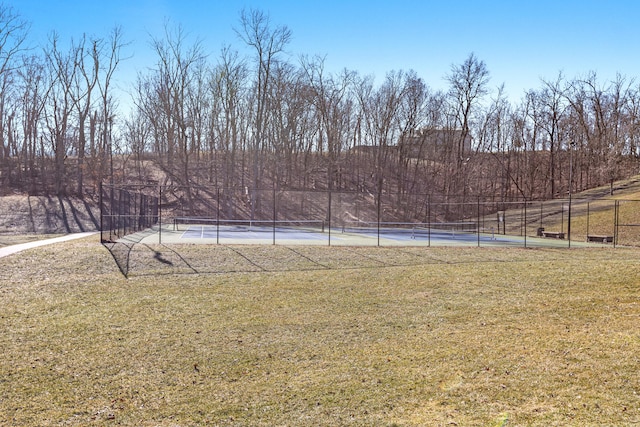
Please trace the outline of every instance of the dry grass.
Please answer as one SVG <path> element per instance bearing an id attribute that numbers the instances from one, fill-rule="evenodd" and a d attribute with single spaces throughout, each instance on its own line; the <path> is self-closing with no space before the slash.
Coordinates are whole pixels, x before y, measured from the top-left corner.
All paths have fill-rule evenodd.
<path id="1" fill-rule="evenodd" d="M 640 271 L 634 267 L 640 252 L 636 249 L 561 250 L 424 248 L 233 247 L 196 245 L 149 247 L 136 253 L 134 262 L 148 265 L 147 274 L 123 278 L 108 251 L 91 238 L 37 249 L 0 259 L 0 348 L 0 425 L 121 425 L 166 426 L 221 425 L 287 426 L 348 425 L 368 426 L 477 425 L 630 425 L 640 423 L 640 332 Z M 180 274 L 161 274 L 163 266 L 186 260 L 198 265 L 181 265 Z"/>
<path id="2" fill-rule="evenodd" d="M 0 233 L 0 248 L 2 247 L 30 242 L 35 241 L 57 237 L 61 236 L 61 234 L 18 234 Z"/>
<path id="3" fill-rule="evenodd" d="M 576 194 L 572 201 L 571 230 L 571 241 L 587 241 L 587 235 L 616 236 L 616 202 L 619 207 L 617 214 L 618 227 L 617 236 L 617 245 L 640 247 L 640 175 L 631 179 L 617 183 L 615 192 L 611 196 L 609 186 L 599 187 Z M 568 200 L 550 200 L 540 203 L 532 202 L 528 205 L 527 220 L 527 233 L 533 235 L 536 231 L 537 227 L 542 226 L 548 231 L 568 231 Z M 508 232 L 515 235 L 522 233 L 523 214 L 522 208 L 506 210 Z M 492 214 L 483 219 L 489 223 L 495 218 Z"/>
<path id="4" fill-rule="evenodd" d="M 617 244 L 624 245 L 640 246 L 640 194 L 636 194 L 634 199 L 624 198 L 618 198 L 614 200 L 591 201 L 587 207 L 586 202 L 578 203 L 573 211 L 571 224 L 572 234 L 572 239 L 585 241 L 588 235 L 603 235 L 614 236 L 616 232 L 616 214 L 615 205 L 617 200 L 618 204 L 617 219 L 618 223 L 617 236 Z"/>

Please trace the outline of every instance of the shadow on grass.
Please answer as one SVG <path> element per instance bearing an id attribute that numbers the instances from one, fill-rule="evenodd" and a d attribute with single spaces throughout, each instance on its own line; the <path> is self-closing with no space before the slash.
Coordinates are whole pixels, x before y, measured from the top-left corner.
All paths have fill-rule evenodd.
<path id="1" fill-rule="evenodd" d="M 323 271 L 429 265 L 447 265 L 465 263 L 473 263 L 531 261 L 532 257 L 541 261 L 556 260 L 573 255 L 566 251 L 537 249 L 533 252 L 525 249 L 521 251 L 503 248 L 478 250 L 474 248 L 458 249 L 454 259 L 446 249 L 411 247 L 353 247 L 236 245 L 210 245 L 194 244 L 172 245 L 141 243 L 123 239 L 117 242 L 104 242 L 103 245 L 109 250 L 122 274 L 126 277 L 157 276 L 195 274 L 215 274 L 308 271 Z"/>
<path id="2" fill-rule="evenodd" d="M 358 268 L 367 268 L 440 262 L 436 259 L 422 255 L 417 252 L 407 255 L 406 251 L 395 249 L 347 248 L 349 247 L 333 248 L 273 246 L 179 245 L 150 244 L 122 240 L 114 242 L 103 242 L 103 246 L 109 251 L 124 277 L 159 275 L 192 274 L 212 274 L 331 270 Z M 396 254 L 395 258 L 403 260 L 394 262 L 392 252 Z"/>
<path id="3" fill-rule="evenodd" d="M 138 249 L 135 247 L 147 247 L 149 246 L 138 243 L 146 236 L 146 233 L 139 233 L 136 235 L 130 235 L 125 238 L 115 241 L 106 239 L 101 241 L 102 245 L 108 250 L 122 274 L 126 277 L 129 277 L 131 266 L 132 253 Z M 152 259 L 156 262 L 170 266 L 174 263 L 164 258 L 163 258 L 161 253 L 153 250 L 153 255 Z"/>

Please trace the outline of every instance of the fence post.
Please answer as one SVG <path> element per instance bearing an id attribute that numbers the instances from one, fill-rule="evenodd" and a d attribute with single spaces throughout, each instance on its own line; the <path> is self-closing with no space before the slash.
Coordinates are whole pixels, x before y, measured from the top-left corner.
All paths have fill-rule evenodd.
<path id="1" fill-rule="evenodd" d="M 615 248 L 618 241 L 619 224 L 620 218 L 620 200 L 616 200 L 615 203 L 613 210 L 613 247 Z"/>
<path id="2" fill-rule="evenodd" d="M 571 246 L 571 229 L 572 203 L 572 199 L 571 188 L 570 186 L 569 192 L 568 213 L 567 233 L 568 245 L 569 249 Z"/>
<path id="3" fill-rule="evenodd" d="M 382 191 L 379 187 L 378 191 L 377 204 L 377 245 L 379 248 L 380 244 L 380 221 L 381 203 Z"/>
<path id="4" fill-rule="evenodd" d="M 480 236 L 480 196 L 478 196 L 477 199 L 477 242 L 479 248 L 480 246 L 481 241 Z"/>
<path id="5" fill-rule="evenodd" d="M 100 220 L 99 224 L 100 230 L 100 242 L 104 244 L 103 227 L 103 208 L 104 210 L 103 201 L 103 184 L 102 180 L 99 184 L 99 198 L 100 216 Z"/>
<path id="6" fill-rule="evenodd" d="M 587 204 L 587 209 L 586 228 L 586 238 L 588 242 L 589 231 L 590 211 L 590 201 L 588 201 Z"/>
<path id="7" fill-rule="evenodd" d="M 158 226 L 159 224 L 158 233 L 158 243 L 160 244 L 162 243 L 161 239 L 162 231 L 162 185 L 160 185 L 159 188 L 158 212 Z"/>
<path id="8" fill-rule="evenodd" d="M 328 246 L 331 246 L 331 235 L 332 223 L 331 218 L 332 212 L 331 214 L 332 198 L 332 191 L 328 189 Z"/>
<path id="9" fill-rule="evenodd" d="M 430 195 L 427 195 L 427 218 L 428 238 L 428 247 L 432 246 L 431 245 L 431 210 Z"/>
<path id="10" fill-rule="evenodd" d="M 219 244 L 220 220 L 220 188 L 216 186 L 216 244 Z"/>
<path id="11" fill-rule="evenodd" d="M 276 221 L 277 217 L 276 196 L 276 191 L 275 182 L 274 180 L 273 186 L 273 190 L 272 194 L 273 200 L 272 198 L 273 210 L 273 240 L 272 244 L 275 245 L 276 243 Z"/>
<path id="12" fill-rule="evenodd" d="M 507 218 L 505 204 L 503 201 L 502 206 L 502 228 L 503 226 L 502 234 L 505 235 L 506 235 L 506 222 Z"/>
<path id="13" fill-rule="evenodd" d="M 543 212 L 544 202 L 541 202 L 540 205 L 540 223 L 539 227 L 542 228 L 543 228 L 543 217 L 544 213 Z"/>
<path id="14" fill-rule="evenodd" d="M 525 198 L 524 203 L 524 247 L 527 248 L 527 202 Z"/>

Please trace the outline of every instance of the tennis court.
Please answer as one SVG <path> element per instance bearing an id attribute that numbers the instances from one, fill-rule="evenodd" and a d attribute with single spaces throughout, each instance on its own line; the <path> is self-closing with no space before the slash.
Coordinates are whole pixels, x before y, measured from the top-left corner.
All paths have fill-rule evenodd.
<path id="1" fill-rule="evenodd" d="M 283 245 L 387 246 L 449 246 L 542 247 L 553 248 L 603 246 L 597 244 L 540 237 L 528 234 L 518 235 L 500 234 L 490 230 L 478 229 L 476 222 L 440 223 L 436 224 L 389 222 L 372 223 L 356 222 L 346 222 L 338 226 L 328 226 L 324 221 L 220 220 L 205 218 L 176 218 L 170 223 L 125 237 L 125 241 L 153 244 L 161 243 L 168 244 Z"/>
<path id="2" fill-rule="evenodd" d="M 234 242 L 240 239 L 244 243 L 251 242 L 263 244 L 284 240 L 295 241 L 317 241 L 327 245 L 329 238 L 329 234 L 324 232 L 321 227 L 317 228 L 302 227 L 298 228 L 290 226 L 273 225 L 247 222 L 245 225 L 240 223 L 234 224 L 208 225 L 189 225 L 178 236 L 181 241 L 197 239 L 204 239 L 218 243 Z M 181 232 L 178 228 L 175 232 Z"/>
<path id="3" fill-rule="evenodd" d="M 117 242 L 220 244 L 386 246 L 493 246 L 562 248 L 592 246 L 613 246 L 625 244 L 620 229 L 628 233 L 627 241 L 633 241 L 638 223 L 632 214 L 637 211 L 632 204 L 621 206 L 617 202 L 598 204 L 588 201 L 568 203 L 561 199 L 544 202 L 501 202 L 476 200 L 471 202 L 437 202 L 425 194 L 403 195 L 383 193 L 377 196 L 368 192 L 345 192 L 333 191 L 224 189 L 218 188 L 201 194 L 189 204 L 167 197 L 181 189 L 168 186 L 145 192 L 138 189 L 116 188 L 101 192 L 103 203 L 101 211 L 101 242 Z M 613 222 L 600 219 L 607 212 L 612 212 Z M 571 211 L 582 213 L 571 223 Z M 394 222 L 390 221 L 425 221 L 421 222 Z"/>

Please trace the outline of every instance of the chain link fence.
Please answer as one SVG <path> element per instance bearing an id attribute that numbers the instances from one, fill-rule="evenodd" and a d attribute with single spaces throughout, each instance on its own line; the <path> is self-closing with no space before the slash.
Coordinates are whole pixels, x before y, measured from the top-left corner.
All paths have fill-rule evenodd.
<path id="1" fill-rule="evenodd" d="M 477 233 L 479 247 L 481 243 L 480 235 L 495 236 L 499 235 L 522 236 L 526 246 L 528 237 L 564 240 L 569 248 L 572 242 L 592 242 L 619 245 L 640 246 L 640 201 L 605 199 L 561 199 L 541 202 L 537 201 L 504 202 L 473 197 L 436 197 L 426 194 L 320 191 L 237 188 L 195 188 L 163 186 L 134 186 L 120 187 L 104 185 L 101 190 L 101 229 L 103 242 L 112 242 L 131 234 L 152 228 L 161 233 L 164 227 L 175 227 L 184 222 L 218 224 L 222 221 L 250 221 L 276 225 L 302 226 L 306 223 L 321 224 L 317 226 L 330 235 L 358 227 L 380 232 L 382 228 L 413 229 L 417 227 L 459 229 Z"/>
<path id="2" fill-rule="evenodd" d="M 148 229 L 160 223 L 161 219 L 159 194 L 153 194 L 158 188 L 141 186 L 131 187 L 120 187 L 109 185 L 102 185 L 100 189 L 100 229 L 102 242 L 114 242 L 128 235 Z"/>

